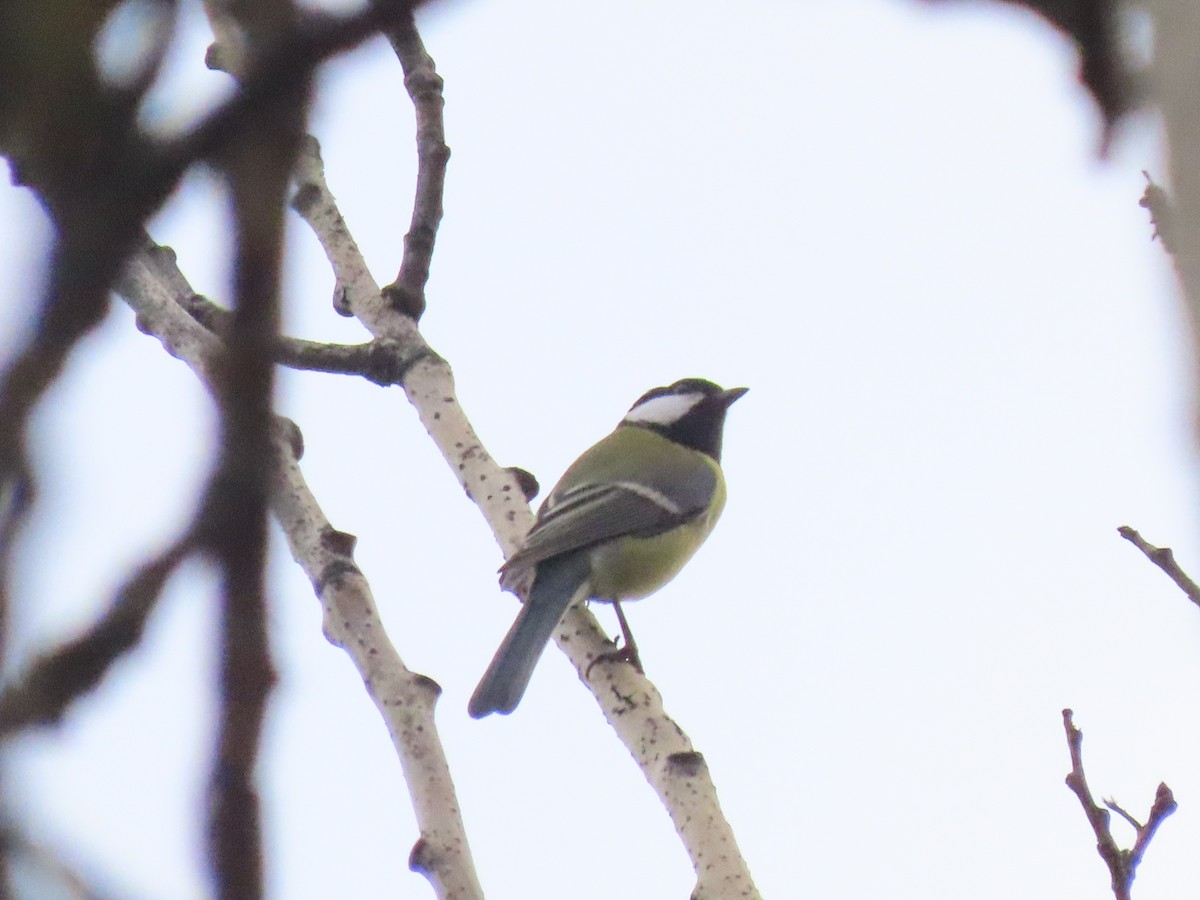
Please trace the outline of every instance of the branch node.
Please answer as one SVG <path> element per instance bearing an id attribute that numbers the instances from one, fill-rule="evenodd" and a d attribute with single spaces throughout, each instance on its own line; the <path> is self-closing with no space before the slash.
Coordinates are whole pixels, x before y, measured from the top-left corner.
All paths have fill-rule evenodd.
<path id="1" fill-rule="evenodd" d="M 335 286 L 332 298 L 332 305 L 336 314 L 344 318 L 353 318 L 355 315 L 350 302 L 350 294 L 345 284 L 339 281 Z"/>
<path id="2" fill-rule="evenodd" d="M 332 552 L 351 558 L 357 545 L 357 536 L 330 528 L 321 533 L 321 543 L 324 548 Z"/>
<path id="3" fill-rule="evenodd" d="M 1143 194 L 1139 201 L 1139 206 L 1148 210 L 1153 228 L 1152 239 L 1160 239 L 1168 252 L 1174 252 L 1172 248 L 1174 233 L 1174 207 L 1166 190 L 1155 182 L 1147 170 L 1142 171 L 1147 183 Z"/>
<path id="4" fill-rule="evenodd" d="M 690 778 L 694 778 L 706 769 L 706 762 L 703 754 L 696 750 L 673 753 L 667 759 L 668 774 Z"/>
<path id="5" fill-rule="evenodd" d="M 423 294 L 403 286 L 397 281 L 382 288 L 383 296 L 393 310 L 411 319 L 415 322 L 419 321 L 425 310 L 426 302 Z M 406 245 L 409 239 L 406 235 Z"/>
<path id="6" fill-rule="evenodd" d="M 512 475 L 515 479 L 522 492 L 527 503 L 532 501 L 540 491 L 540 485 L 536 477 L 527 470 L 516 466 L 506 467 L 505 471 Z"/>

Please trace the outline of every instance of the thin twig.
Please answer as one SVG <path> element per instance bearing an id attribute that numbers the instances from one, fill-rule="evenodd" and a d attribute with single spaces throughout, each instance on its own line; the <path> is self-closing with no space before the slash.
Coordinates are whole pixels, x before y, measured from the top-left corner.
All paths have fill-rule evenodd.
<path id="1" fill-rule="evenodd" d="M 395 308 L 417 321 L 426 307 L 425 290 L 438 229 L 443 213 L 444 183 L 451 149 L 445 144 L 443 82 L 417 31 L 414 18 L 410 15 L 385 31 L 405 73 L 404 83 L 415 109 L 418 170 L 410 228 L 405 236 L 402 262 L 395 281 L 383 289 Z"/>
<path id="2" fill-rule="evenodd" d="M 1112 890 L 1116 900 L 1130 900 L 1131 890 L 1138 866 L 1151 839 L 1159 826 L 1177 807 L 1170 790 L 1165 784 L 1160 784 L 1146 824 L 1142 826 L 1121 809 L 1120 814 L 1135 827 L 1137 837 L 1133 850 L 1122 850 L 1111 835 L 1109 811 L 1096 804 L 1087 782 L 1082 761 L 1082 732 L 1074 726 L 1072 709 L 1064 709 L 1062 714 L 1071 760 L 1071 771 L 1066 777 L 1066 784 L 1077 796 L 1097 839 L 1097 850 L 1110 872 Z"/>
<path id="3" fill-rule="evenodd" d="M 1130 860 L 1131 870 L 1136 870 L 1152 838 L 1163 821 L 1177 809 L 1177 804 L 1169 787 L 1164 783 L 1160 783 L 1156 791 L 1156 797 L 1145 825 L 1137 830 L 1137 836 Z"/>
<path id="4" fill-rule="evenodd" d="M 270 356 L 277 363 L 296 370 L 360 376 L 380 386 L 401 384 L 406 370 L 416 360 L 409 358 L 406 352 L 410 346 L 383 337 L 357 345 L 344 345 L 311 341 L 280 335 L 272 343 Z M 182 300 L 181 305 L 199 322 L 219 337 L 225 336 L 233 313 L 201 295 L 193 295 Z"/>
<path id="5" fill-rule="evenodd" d="M 405 345 L 385 338 L 381 338 L 357 345 L 328 344 L 286 337 L 277 340 L 271 350 L 271 357 L 275 362 L 296 370 L 359 376 L 379 386 L 400 385 L 408 368 L 417 360 L 408 358 Z"/>
<path id="6" fill-rule="evenodd" d="M 1168 547 L 1157 547 L 1144 540 L 1138 531 L 1128 526 L 1120 526 L 1118 530 L 1119 535 L 1127 540 L 1140 550 L 1149 560 L 1157 566 L 1180 587 L 1192 602 L 1200 606 L 1200 586 L 1185 573 L 1176 561 L 1172 550 Z"/>
<path id="7" fill-rule="evenodd" d="M 1136 830 L 1141 830 L 1142 824 L 1135 819 L 1132 815 L 1125 810 L 1112 798 L 1104 798 L 1103 802 L 1106 808 L 1116 813 L 1121 817 Z"/>

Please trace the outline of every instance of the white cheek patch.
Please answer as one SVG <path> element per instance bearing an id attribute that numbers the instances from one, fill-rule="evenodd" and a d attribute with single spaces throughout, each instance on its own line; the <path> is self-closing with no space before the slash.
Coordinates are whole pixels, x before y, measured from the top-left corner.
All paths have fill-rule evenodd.
<path id="1" fill-rule="evenodd" d="M 704 400 L 706 395 L 698 393 L 671 394 L 654 397 L 630 410 L 624 418 L 624 422 L 659 425 L 669 425 L 679 420 L 696 406 Z"/>

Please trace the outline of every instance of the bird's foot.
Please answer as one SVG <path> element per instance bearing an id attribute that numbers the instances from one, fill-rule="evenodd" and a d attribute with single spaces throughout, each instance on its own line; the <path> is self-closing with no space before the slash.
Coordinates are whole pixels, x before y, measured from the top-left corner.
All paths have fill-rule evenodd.
<path id="1" fill-rule="evenodd" d="M 613 606 L 619 622 L 624 640 L 623 645 L 613 651 L 601 654 L 590 662 L 584 674 L 585 679 L 589 679 L 592 668 L 599 663 L 624 661 L 632 665 L 639 674 L 645 674 L 636 645 L 620 604 L 614 601 Z"/>
<path id="2" fill-rule="evenodd" d="M 626 644 L 612 651 L 600 654 L 589 663 L 584 674 L 585 679 L 589 679 L 592 668 L 599 664 L 608 663 L 628 662 L 640 674 L 645 674 L 636 646 Z"/>

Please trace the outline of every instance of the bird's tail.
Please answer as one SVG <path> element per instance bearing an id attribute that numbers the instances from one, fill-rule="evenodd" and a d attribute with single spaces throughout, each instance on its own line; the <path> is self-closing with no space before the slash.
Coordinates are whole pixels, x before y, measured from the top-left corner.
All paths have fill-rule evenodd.
<path id="1" fill-rule="evenodd" d="M 570 606 L 586 597 L 589 562 L 587 552 L 575 552 L 540 562 L 531 591 L 470 700 L 467 708 L 472 717 L 479 718 L 495 712 L 507 714 L 513 711 L 526 690 L 534 669 L 559 620 Z"/>

